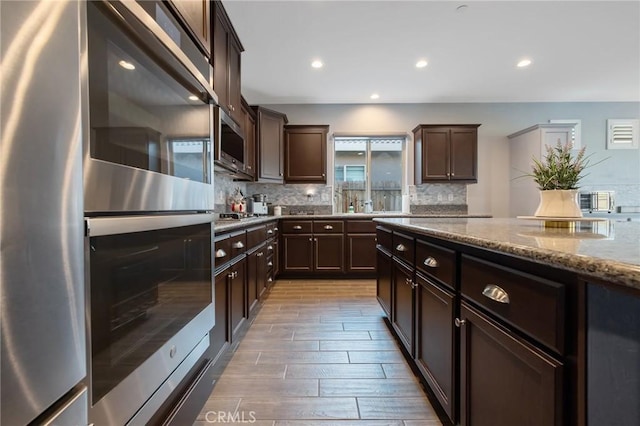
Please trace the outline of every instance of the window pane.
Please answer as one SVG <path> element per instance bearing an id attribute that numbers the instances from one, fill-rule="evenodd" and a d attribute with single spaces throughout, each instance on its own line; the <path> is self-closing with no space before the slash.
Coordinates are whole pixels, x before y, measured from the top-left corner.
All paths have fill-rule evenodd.
<path id="1" fill-rule="evenodd" d="M 364 202 L 366 194 L 366 142 L 359 140 L 352 143 L 341 143 L 339 148 L 336 146 L 335 161 L 335 170 L 342 169 L 341 173 L 336 172 L 334 189 L 335 193 L 336 212 L 347 213 L 349 205 L 353 205 L 355 211 L 360 211 L 359 206 Z"/>
<path id="2" fill-rule="evenodd" d="M 373 203 L 373 209 L 376 211 L 402 211 L 402 140 L 374 140 L 371 141 L 371 199 Z"/>

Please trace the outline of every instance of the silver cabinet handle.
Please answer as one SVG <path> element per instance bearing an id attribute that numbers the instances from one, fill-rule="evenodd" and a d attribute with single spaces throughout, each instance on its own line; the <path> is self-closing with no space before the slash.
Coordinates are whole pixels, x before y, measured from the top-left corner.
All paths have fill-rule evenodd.
<path id="1" fill-rule="evenodd" d="M 222 258 L 227 256 L 227 253 L 222 249 L 217 249 L 215 253 L 215 258 Z"/>
<path id="2" fill-rule="evenodd" d="M 398 244 L 396 247 L 396 250 L 402 252 L 406 251 L 406 247 L 402 244 Z"/>
<path id="3" fill-rule="evenodd" d="M 273 234 L 273 230 L 269 229 L 268 231 L 267 229 L 267 234 L 269 235 Z"/>
<path id="4" fill-rule="evenodd" d="M 267 250 L 271 250 L 269 251 L 273 250 L 273 246 L 272 245 L 268 245 L 270 246 L 267 246 Z"/>
<path id="5" fill-rule="evenodd" d="M 459 318 L 455 318 L 454 322 L 455 326 L 459 328 L 464 325 L 466 324 L 466 320 L 460 320 Z"/>
<path id="6" fill-rule="evenodd" d="M 273 280 L 270 276 L 267 280 L 268 282 L 272 282 Z"/>
<path id="7" fill-rule="evenodd" d="M 278 230 L 277 226 L 276 228 L 275 226 L 274 231 L 277 232 Z"/>
<path id="8" fill-rule="evenodd" d="M 329 225 L 325 225 L 324 228 L 326 230 L 332 230 L 333 228 L 333 226 Z"/>
<path id="9" fill-rule="evenodd" d="M 235 249 L 241 249 L 245 247 L 243 243 L 241 241 L 237 241 L 232 244 L 232 247 Z"/>
<path id="10" fill-rule="evenodd" d="M 424 265 L 428 267 L 435 268 L 439 266 L 438 261 L 434 258 L 430 256 L 426 258 L 424 262 Z"/>
<path id="11" fill-rule="evenodd" d="M 508 304 L 510 303 L 510 301 L 508 293 L 500 287 L 496 285 L 492 284 L 488 284 L 481 293 L 486 297 L 499 303 Z"/>
<path id="12" fill-rule="evenodd" d="M 268 267 L 273 266 L 273 262 L 269 261 L 267 264 L 267 266 L 270 266 Z"/>
<path id="13" fill-rule="evenodd" d="M 293 229 L 296 230 L 301 230 L 302 228 L 302 226 L 298 225 L 293 226 Z"/>
<path id="14" fill-rule="evenodd" d="M 259 252 L 255 255 L 258 257 L 260 257 L 264 255 L 264 254 L 263 252 Z"/>

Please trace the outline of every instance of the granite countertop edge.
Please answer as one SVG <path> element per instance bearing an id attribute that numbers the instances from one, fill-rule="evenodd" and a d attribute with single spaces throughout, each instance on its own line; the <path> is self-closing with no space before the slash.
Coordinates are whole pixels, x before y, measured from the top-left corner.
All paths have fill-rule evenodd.
<path id="1" fill-rule="evenodd" d="M 536 247 L 487 239 L 469 235 L 449 232 L 427 227 L 423 225 L 416 225 L 394 222 L 389 222 L 390 225 L 420 234 L 439 238 L 512 255 L 541 264 L 548 265 L 574 272 L 584 277 L 590 277 L 621 286 L 640 290 L 640 266 L 585 255 L 566 253 Z M 382 224 L 385 218 L 381 218 Z"/>
<path id="2" fill-rule="evenodd" d="M 251 217 L 234 221 L 226 221 L 222 222 L 214 221 L 214 228 L 216 233 L 230 231 L 253 225 L 260 224 L 282 219 L 287 220 L 301 220 L 324 219 L 356 219 L 391 218 L 491 218 L 491 215 L 446 214 L 424 214 L 390 213 L 365 214 L 363 213 L 346 213 L 344 214 L 295 215 L 285 215 L 277 216 L 271 215 L 267 216 Z"/>

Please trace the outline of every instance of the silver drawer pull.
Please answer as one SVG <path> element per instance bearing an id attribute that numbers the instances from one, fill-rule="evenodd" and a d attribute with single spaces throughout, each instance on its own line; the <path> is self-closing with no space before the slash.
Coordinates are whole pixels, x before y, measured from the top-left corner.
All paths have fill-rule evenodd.
<path id="1" fill-rule="evenodd" d="M 222 249 L 217 249 L 215 253 L 215 258 L 222 258 L 227 256 L 227 253 Z"/>
<path id="2" fill-rule="evenodd" d="M 245 247 L 243 243 L 241 241 L 237 241 L 232 244 L 232 247 L 235 249 L 241 249 Z"/>
<path id="3" fill-rule="evenodd" d="M 325 225 L 324 228 L 326 230 L 332 230 L 333 228 L 333 226 L 331 225 Z"/>
<path id="4" fill-rule="evenodd" d="M 406 251 L 406 247 L 402 244 L 398 244 L 396 247 L 396 250 L 402 252 Z"/>
<path id="5" fill-rule="evenodd" d="M 268 245 L 270 246 L 267 246 L 267 250 L 271 251 L 272 250 L 274 249 L 272 245 Z"/>
<path id="6" fill-rule="evenodd" d="M 276 228 L 275 226 L 274 231 L 277 232 L 278 230 L 277 226 Z"/>
<path id="7" fill-rule="evenodd" d="M 439 265 L 438 261 L 434 258 L 430 256 L 426 258 L 424 262 L 424 265 L 428 267 L 435 268 L 439 266 Z"/>
<path id="8" fill-rule="evenodd" d="M 263 252 L 259 252 L 255 255 L 258 257 L 260 257 L 264 255 L 264 254 Z"/>
<path id="9" fill-rule="evenodd" d="M 293 229 L 296 230 L 301 230 L 302 228 L 302 226 L 298 225 L 293 226 Z"/>
<path id="10" fill-rule="evenodd" d="M 273 230 L 269 229 L 268 231 L 267 229 L 267 234 L 269 234 L 269 235 L 273 234 Z"/>
<path id="11" fill-rule="evenodd" d="M 465 325 L 466 321 L 467 320 L 460 320 L 459 318 L 455 318 L 454 322 L 455 326 L 459 328 L 464 325 Z"/>
<path id="12" fill-rule="evenodd" d="M 498 286 L 493 284 L 488 284 L 483 290 L 482 294 L 488 298 L 497 302 L 509 305 L 510 301 L 508 293 Z"/>
<path id="13" fill-rule="evenodd" d="M 273 262 L 269 261 L 267 264 L 267 266 L 270 266 L 268 267 L 273 266 Z"/>

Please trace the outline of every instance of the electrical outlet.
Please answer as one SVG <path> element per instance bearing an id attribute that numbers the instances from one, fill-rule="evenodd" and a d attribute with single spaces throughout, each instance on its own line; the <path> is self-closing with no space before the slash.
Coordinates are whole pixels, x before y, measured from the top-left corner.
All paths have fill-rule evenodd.
<path id="1" fill-rule="evenodd" d="M 443 199 L 443 197 L 441 193 L 438 193 L 437 195 L 437 199 L 438 201 L 442 201 Z"/>
<path id="2" fill-rule="evenodd" d="M 453 201 L 453 194 L 448 194 L 448 201 Z"/>

